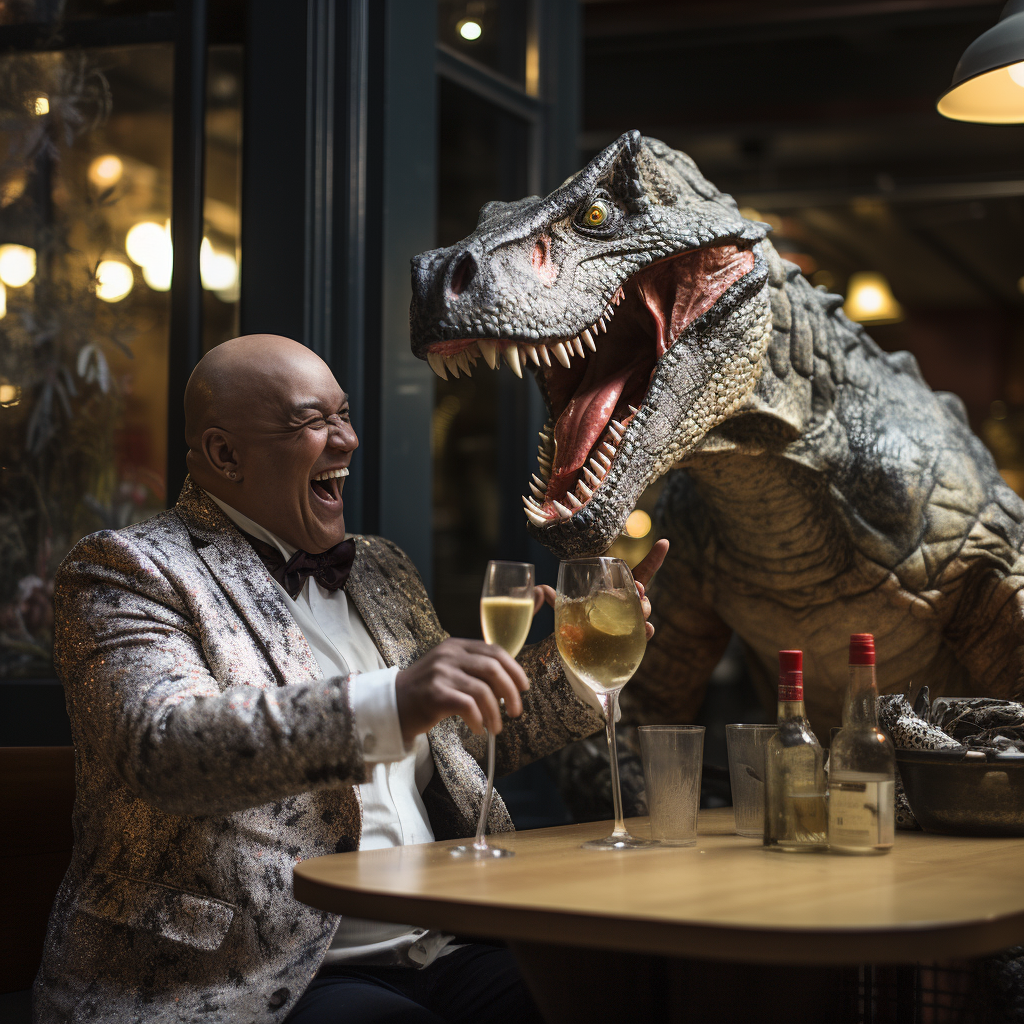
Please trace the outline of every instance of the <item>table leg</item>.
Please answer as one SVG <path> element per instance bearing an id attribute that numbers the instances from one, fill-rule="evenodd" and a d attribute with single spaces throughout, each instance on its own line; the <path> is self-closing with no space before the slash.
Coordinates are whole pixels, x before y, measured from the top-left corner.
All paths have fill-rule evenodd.
<path id="1" fill-rule="evenodd" d="M 752 965 L 689 960 L 626 952 L 596 950 L 537 943 L 509 942 L 524 977 L 548 1024 L 607 1024 L 648 1020 L 677 1024 L 705 1024 L 709 1021 L 757 1021 L 761 1024 L 846 1024 L 857 1019 L 857 968 Z"/>

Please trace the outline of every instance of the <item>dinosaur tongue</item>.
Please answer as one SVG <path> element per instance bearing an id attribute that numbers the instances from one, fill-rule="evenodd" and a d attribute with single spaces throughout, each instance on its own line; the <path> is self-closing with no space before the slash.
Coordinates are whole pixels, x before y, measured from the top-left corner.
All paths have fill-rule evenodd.
<path id="1" fill-rule="evenodd" d="M 565 492 L 558 477 L 572 477 L 584 464 L 591 450 L 612 417 L 623 393 L 630 397 L 638 388 L 641 394 L 646 387 L 651 370 L 649 350 L 624 353 L 616 346 L 607 345 L 588 358 L 586 371 L 572 398 L 555 424 L 555 453 L 549 494 L 556 495 Z"/>

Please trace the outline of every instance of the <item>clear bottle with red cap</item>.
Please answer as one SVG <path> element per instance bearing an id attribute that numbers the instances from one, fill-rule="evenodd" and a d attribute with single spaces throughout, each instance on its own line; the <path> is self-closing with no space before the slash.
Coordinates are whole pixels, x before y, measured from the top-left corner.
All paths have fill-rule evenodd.
<path id="1" fill-rule="evenodd" d="M 778 730 L 767 745 L 765 759 L 765 813 L 764 846 L 790 852 L 809 852 L 827 849 L 826 786 L 823 765 L 823 753 L 806 717 L 803 698 L 802 651 L 779 651 L 780 667 L 778 694 Z"/>
<path id="2" fill-rule="evenodd" d="M 853 634 L 850 639 L 850 679 L 843 710 L 842 727 L 832 742 L 829 761 L 829 846 L 837 852 L 856 854 L 873 854 L 889 852 L 894 842 L 894 781 L 895 761 L 893 744 L 878 725 L 876 704 L 875 653 L 874 639 L 872 634 Z"/>

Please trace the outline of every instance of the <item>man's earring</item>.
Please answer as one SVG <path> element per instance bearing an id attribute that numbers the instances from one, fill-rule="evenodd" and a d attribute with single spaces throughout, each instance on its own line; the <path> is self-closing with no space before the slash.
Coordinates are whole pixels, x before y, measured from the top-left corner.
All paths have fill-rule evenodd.
<path id="1" fill-rule="evenodd" d="M 230 479 L 235 480 L 238 474 L 234 471 L 229 471 L 228 475 Z"/>

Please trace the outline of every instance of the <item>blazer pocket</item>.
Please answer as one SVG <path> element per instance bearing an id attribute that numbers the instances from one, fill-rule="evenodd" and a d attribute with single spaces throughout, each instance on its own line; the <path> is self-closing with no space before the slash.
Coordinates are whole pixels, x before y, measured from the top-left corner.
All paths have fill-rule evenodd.
<path id="1" fill-rule="evenodd" d="M 106 872 L 88 879 L 79 896 L 77 910 L 90 918 L 144 932 L 196 949 L 212 952 L 221 946 L 231 925 L 236 908 L 220 900 L 201 896 L 157 882 L 129 877 L 111 872 Z"/>

